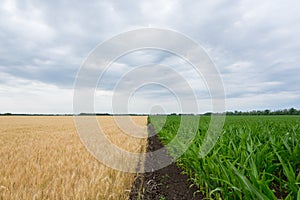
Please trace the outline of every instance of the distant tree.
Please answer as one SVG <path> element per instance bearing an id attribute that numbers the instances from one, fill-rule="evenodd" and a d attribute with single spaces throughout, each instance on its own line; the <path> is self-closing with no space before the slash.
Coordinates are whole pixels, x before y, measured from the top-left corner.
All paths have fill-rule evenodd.
<path id="1" fill-rule="evenodd" d="M 233 115 L 234 113 L 230 111 L 226 112 L 226 115 Z"/>
<path id="2" fill-rule="evenodd" d="M 269 115 L 271 111 L 269 109 L 265 109 L 267 110 L 264 110 L 263 114 L 265 115 Z"/>
<path id="3" fill-rule="evenodd" d="M 288 110 L 288 114 L 291 115 L 296 115 L 297 114 L 297 110 L 295 108 L 291 108 Z"/>
<path id="4" fill-rule="evenodd" d="M 212 114 L 212 112 L 207 112 L 203 115 L 207 116 L 211 116 Z"/>
<path id="5" fill-rule="evenodd" d="M 244 112 L 235 110 L 234 112 L 230 111 L 228 111 L 227 110 L 226 115 L 300 115 L 300 110 L 298 110 L 294 108 L 289 108 L 291 109 L 287 109 L 271 111 L 270 109 L 266 109 L 262 111 L 260 110 L 253 110 L 249 112 L 250 111 L 246 111 Z M 213 114 L 211 113 L 205 113 L 204 115 Z"/>
<path id="6" fill-rule="evenodd" d="M 257 111 L 256 110 L 252 110 L 251 112 L 250 110 L 250 115 L 257 115 Z"/>

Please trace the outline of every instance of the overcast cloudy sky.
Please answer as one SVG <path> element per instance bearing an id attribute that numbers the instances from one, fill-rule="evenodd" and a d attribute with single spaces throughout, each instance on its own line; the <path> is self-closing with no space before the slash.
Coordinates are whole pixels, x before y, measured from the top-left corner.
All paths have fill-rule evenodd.
<path id="1" fill-rule="evenodd" d="M 76 75 L 83 61 L 98 44 L 122 32 L 146 27 L 165 28 L 177 31 L 186 35 L 204 47 L 211 59 L 216 65 L 224 84 L 227 110 L 280 109 L 294 107 L 300 109 L 300 25 L 300 2 L 296 0 L 283 1 L 275 0 L 260 1 L 256 0 L 232 1 L 198 1 L 194 0 L 182 1 L 171 0 L 138 1 L 132 2 L 120 1 L 29 1 L 1 0 L 0 8 L 0 113 L 8 112 L 19 113 L 73 113 L 73 86 Z M 111 98 L 113 94 L 113 87 L 127 70 L 136 66 L 154 63 L 166 65 L 173 67 L 191 84 L 196 94 L 200 112 L 211 111 L 209 92 L 204 90 L 203 80 L 193 77 L 193 73 L 188 73 L 191 67 L 178 58 L 165 52 L 142 50 L 118 59 L 109 69 L 103 78 L 104 86 L 100 81 L 98 89 L 95 95 L 95 104 L 96 112 L 111 112 Z M 161 104 L 165 112 L 180 111 L 174 95 L 165 88 L 154 85 L 139 88 L 132 97 L 128 106 L 131 112 L 150 112 L 152 106 Z M 150 74 L 157 79 L 171 78 L 156 68 Z M 173 81 L 175 87 L 180 88 L 180 83 Z M 123 90 L 132 89 L 123 84 Z M 141 73 L 140 77 L 148 75 Z"/>

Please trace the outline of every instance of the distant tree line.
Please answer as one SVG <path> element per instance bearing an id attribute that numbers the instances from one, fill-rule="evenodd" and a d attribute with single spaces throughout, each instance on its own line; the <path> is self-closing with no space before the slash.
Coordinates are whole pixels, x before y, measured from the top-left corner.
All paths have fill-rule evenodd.
<path id="1" fill-rule="evenodd" d="M 0 116 L 73 116 L 73 114 L 28 114 L 22 113 L 24 114 L 20 113 L 22 114 L 18 113 L 19 114 L 11 113 L 0 113 Z"/>
<path id="2" fill-rule="evenodd" d="M 148 114 L 133 114 L 135 113 L 131 114 L 133 113 L 127 114 L 119 114 L 103 113 L 80 113 L 79 116 L 129 116 L 127 115 L 132 116 L 145 116 Z"/>
<path id="3" fill-rule="evenodd" d="M 8 116 L 13 114 L 11 113 L 4 113 L 0 115 L 3 115 Z"/>
<path id="4" fill-rule="evenodd" d="M 225 112 L 226 115 L 300 115 L 300 110 L 298 110 L 294 108 L 292 108 L 288 109 L 276 110 L 272 111 L 268 109 L 262 110 L 242 111 L 229 111 Z M 84 116 L 121 116 L 125 115 L 136 116 L 145 116 L 149 114 L 120 114 L 100 113 L 81 113 L 77 115 Z M 22 114 L 4 113 L 0 113 L 0 116 L 7 116 L 11 115 L 18 116 L 74 116 L 74 114 Z M 194 113 L 186 114 L 180 113 L 162 114 L 155 114 L 158 115 L 185 115 L 206 115 L 208 116 L 214 114 L 211 112 L 206 112 L 208 113 L 200 114 L 192 114 Z M 215 114 L 219 114 L 223 115 L 224 113 L 213 113 Z"/>
<path id="5" fill-rule="evenodd" d="M 272 111 L 268 109 L 262 110 L 245 111 L 237 111 L 231 112 L 233 111 L 228 111 L 227 110 L 226 115 L 300 115 L 300 110 L 294 109 L 296 108 L 292 108 L 288 109 L 278 110 Z"/>

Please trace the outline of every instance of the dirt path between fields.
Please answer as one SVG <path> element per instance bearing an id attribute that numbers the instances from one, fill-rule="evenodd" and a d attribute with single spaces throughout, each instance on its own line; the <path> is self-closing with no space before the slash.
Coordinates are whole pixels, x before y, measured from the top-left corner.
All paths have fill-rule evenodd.
<path id="1" fill-rule="evenodd" d="M 162 169 L 152 172 L 141 174 L 137 176 L 133 185 L 130 196 L 130 200 L 142 199 L 143 200 L 157 200 L 186 199 L 190 200 L 197 199 L 203 199 L 203 196 L 199 193 L 197 193 L 197 189 L 195 186 L 191 186 L 192 182 L 188 180 L 188 176 L 184 174 L 181 174 L 182 170 L 177 167 L 175 163 L 172 164 Z M 163 145 L 160 141 L 156 134 L 148 139 L 147 152 L 154 151 L 163 147 Z M 145 165 L 149 164 L 155 160 L 159 163 L 159 159 L 151 158 L 151 160 L 145 160 Z M 153 125 L 149 123 L 148 128 L 148 133 L 154 133 Z M 168 159 L 171 159 L 170 155 Z"/>

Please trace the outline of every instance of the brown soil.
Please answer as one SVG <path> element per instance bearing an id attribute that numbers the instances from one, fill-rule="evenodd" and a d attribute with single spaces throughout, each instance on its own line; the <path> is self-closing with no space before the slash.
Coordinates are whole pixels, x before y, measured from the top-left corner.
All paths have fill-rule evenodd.
<path id="1" fill-rule="evenodd" d="M 192 186 L 192 183 L 189 178 L 186 174 L 182 174 L 182 170 L 175 165 L 177 164 L 173 162 L 172 164 L 166 167 L 159 170 L 138 175 L 136 178 L 131 191 L 130 198 L 132 200 L 140 199 L 147 200 L 160 200 L 167 199 L 165 200 L 174 199 L 187 199 L 191 200 L 196 199 L 203 199 L 204 197 L 199 193 L 197 193 L 198 187 Z M 163 145 L 160 141 L 156 134 L 148 139 L 147 152 L 152 152 L 163 147 Z M 146 157 L 145 164 L 146 166 L 151 164 L 152 165 L 160 160 L 152 157 Z M 153 127 L 150 123 L 148 126 L 148 132 L 152 132 L 154 131 Z M 173 159 L 169 156 L 168 156 L 171 160 Z"/>

